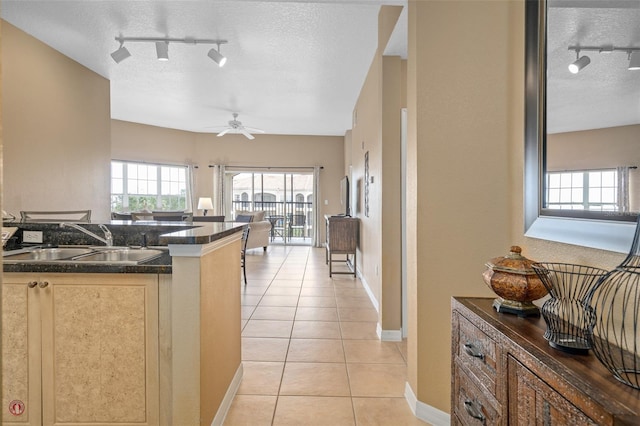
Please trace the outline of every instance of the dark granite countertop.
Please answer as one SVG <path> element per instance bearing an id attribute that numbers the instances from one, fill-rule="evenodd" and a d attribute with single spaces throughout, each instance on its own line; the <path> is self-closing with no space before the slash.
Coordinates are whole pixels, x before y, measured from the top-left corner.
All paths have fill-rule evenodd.
<path id="1" fill-rule="evenodd" d="M 160 235 L 159 240 L 160 245 L 179 244 L 206 244 L 223 238 L 238 232 L 241 232 L 246 223 L 234 222 L 212 222 L 206 223 L 198 223 L 198 227 L 193 227 Z"/>
<path id="2" fill-rule="evenodd" d="M 114 235 L 114 241 L 131 242 L 135 244 L 136 240 L 143 232 L 150 236 L 153 243 L 163 247 L 170 244 L 203 245 L 242 231 L 246 224 L 233 222 L 211 223 L 196 223 L 140 222 L 112 221 L 108 226 Z M 100 263 L 38 262 L 29 263 L 3 264 L 3 272 L 65 273 L 129 273 L 172 274 L 172 260 L 168 250 L 159 257 L 136 265 Z M 22 226 L 26 229 L 31 230 L 37 229 L 49 233 L 57 233 L 52 236 L 48 236 L 45 244 L 51 245 L 62 244 L 71 244 L 67 237 L 70 232 L 76 232 L 65 229 L 59 232 L 59 224 L 12 224 L 11 226 Z M 79 232 L 74 233 L 80 238 L 76 244 L 80 245 L 87 244 L 86 236 Z M 98 224 L 82 224 L 90 229 Z"/>

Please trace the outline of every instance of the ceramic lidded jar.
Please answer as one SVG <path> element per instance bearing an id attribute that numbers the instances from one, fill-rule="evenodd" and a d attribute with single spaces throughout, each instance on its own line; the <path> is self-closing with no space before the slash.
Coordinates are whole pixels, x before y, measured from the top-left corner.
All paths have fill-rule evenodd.
<path id="1" fill-rule="evenodd" d="M 499 312 L 511 313 L 520 316 L 536 316 L 540 314 L 539 308 L 531 302 L 547 295 L 547 290 L 532 267 L 535 262 L 521 255 L 521 247 L 512 245 L 509 255 L 492 259 L 485 264 L 487 268 L 483 274 L 484 281 L 499 297 L 493 301 L 493 307 Z"/>

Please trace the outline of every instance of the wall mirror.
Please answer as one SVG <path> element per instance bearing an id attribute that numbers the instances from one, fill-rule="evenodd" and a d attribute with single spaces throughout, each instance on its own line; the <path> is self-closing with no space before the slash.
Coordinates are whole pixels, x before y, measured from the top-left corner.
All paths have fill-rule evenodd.
<path id="1" fill-rule="evenodd" d="M 627 253 L 631 244 L 636 219 L 640 211 L 640 90 L 640 0 L 526 0 L 525 91 L 525 236 Z"/>

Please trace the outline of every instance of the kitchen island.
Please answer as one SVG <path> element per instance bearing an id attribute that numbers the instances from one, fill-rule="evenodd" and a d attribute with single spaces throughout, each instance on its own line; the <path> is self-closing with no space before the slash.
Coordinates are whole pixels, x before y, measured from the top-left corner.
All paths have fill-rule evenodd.
<path id="1" fill-rule="evenodd" d="M 240 349 L 240 240 L 244 224 L 217 223 L 184 227 L 159 234 L 158 239 L 166 253 L 150 262 L 136 265 L 29 262 L 3 265 L 3 424 L 37 425 L 64 424 L 176 425 L 221 424 L 242 376 Z"/>

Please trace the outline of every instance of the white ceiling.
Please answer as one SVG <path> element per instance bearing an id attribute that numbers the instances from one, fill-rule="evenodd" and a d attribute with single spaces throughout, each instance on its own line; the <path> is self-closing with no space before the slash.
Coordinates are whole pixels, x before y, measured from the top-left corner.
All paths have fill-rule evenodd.
<path id="1" fill-rule="evenodd" d="M 640 71 L 628 71 L 629 63 L 626 52 L 601 53 L 595 52 L 581 52 L 580 56 L 586 55 L 590 57 L 591 63 L 575 75 L 568 71 L 568 65 L 576 60 L 576 52 L 568 50 L 569 46 L 596 46 L 613 45 L 617 47 L 640 47 L 640 0 L 551 0 L 548 18 L 548 44 L 547 131 L 551 133 L 620 126 L 640 123 Z"/>
<path id="2" fill-rule="evenodd" d="M 265 130 L 267 134 L 343 135 L 351 126 L 352 111 L 377 47 L 378 12 L 381 4 L 404 4 L 407 0 L 358 0 L 262 1 L 240 0 L 177 1 L 15 0 L 0 0 L 0 13 L 2 18 L 111 81 L 111 116 L 115 119 L 198 132 L 213 132 L 212 127 L 225 125 L 235 111 L 244 125 Z M 154 43 L 124 43 L 132 56 L 117 65 L 109 55 L 120 46 L 114 39 L 118 35 L 129 37 L 158 37 L 212 39 L 227 39 L 228 43 L 221 46 L 221 53 L 228 57 L 227 64 L 221 69 L 206 55 L 211 45 L 169 44 L 169 62 L 157 61 Z M 387 51 L 406 57 L 406 14 Z"/>

